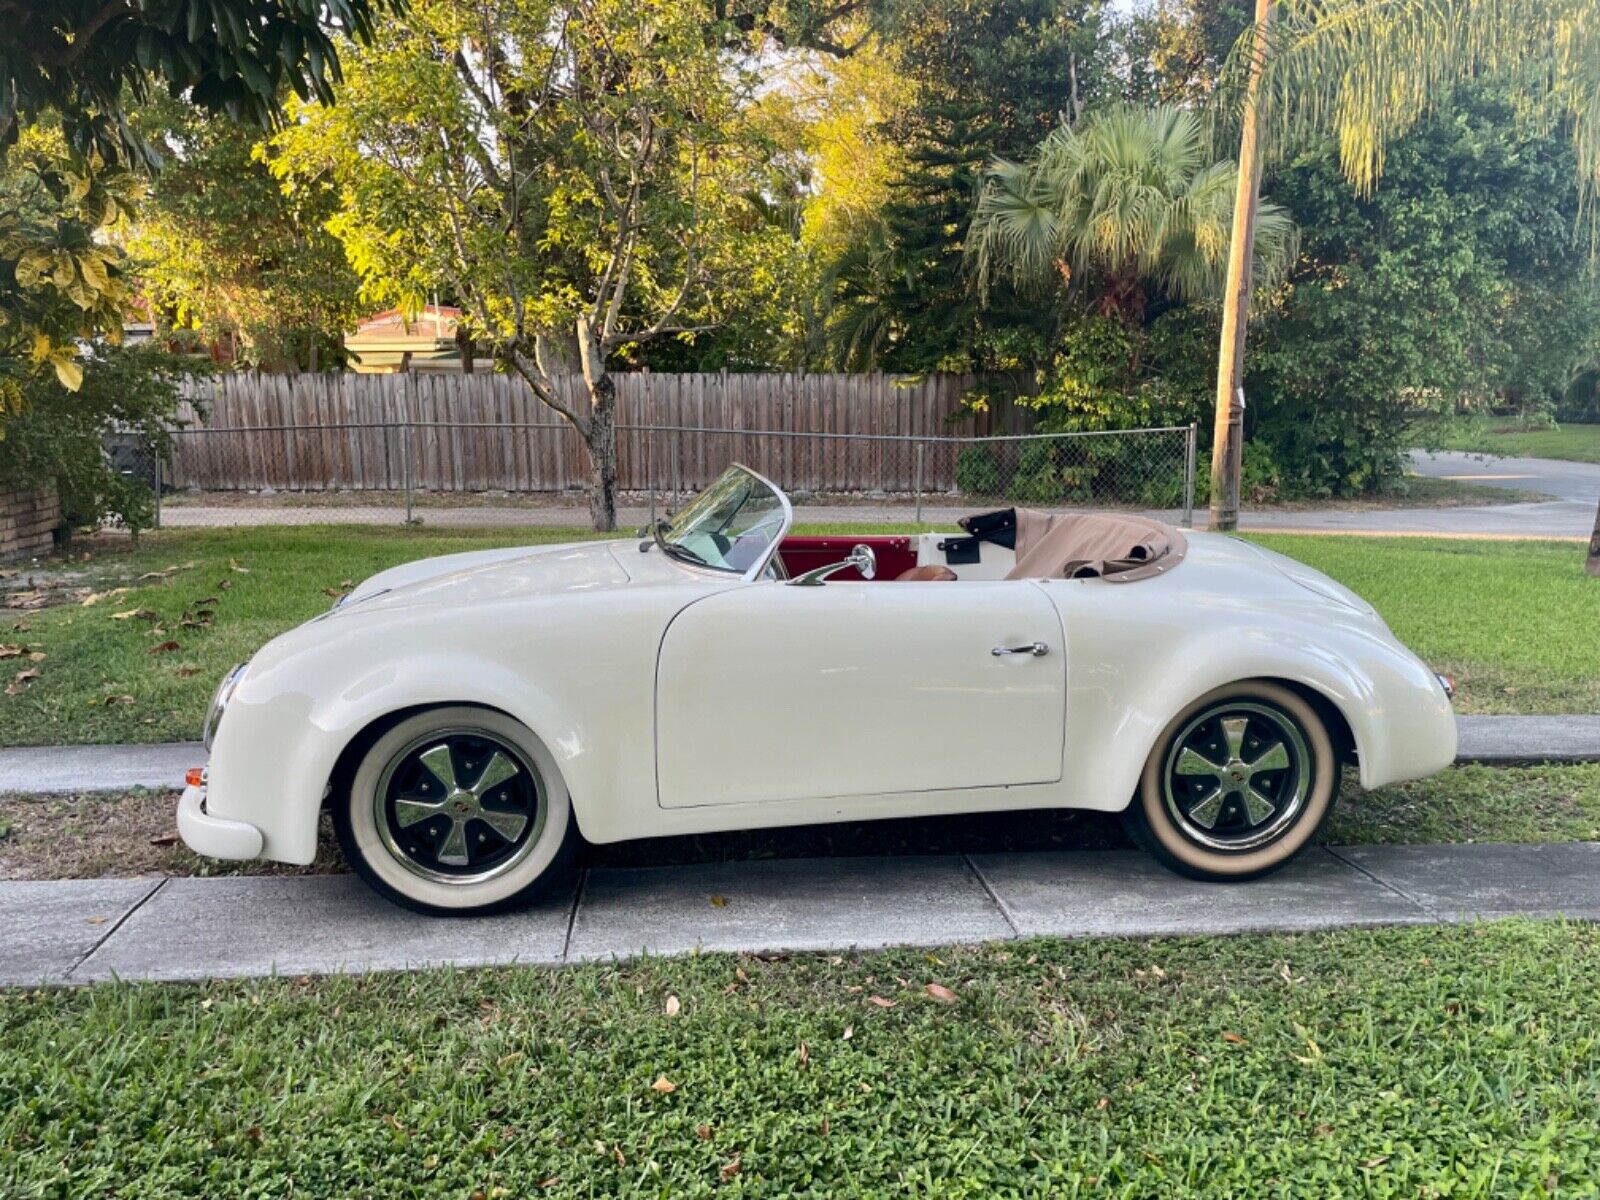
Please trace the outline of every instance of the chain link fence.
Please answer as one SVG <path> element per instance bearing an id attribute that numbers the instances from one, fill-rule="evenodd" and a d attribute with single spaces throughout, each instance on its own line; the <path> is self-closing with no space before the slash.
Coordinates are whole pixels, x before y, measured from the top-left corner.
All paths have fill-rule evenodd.
<path id="1" fill-rule="evenodd" d="M 158 495 L 158 525 L 174 527 L 335 523 L 376 524 L 423 521 L 436 525 L 588 524 L 586 456 L 577 432 L 565 425 L 506 422 L 417 422 L 193 427 L 173 432 L 170 452 L 163 456 L 131 436 L 111 438 L 106 452 L 117 469 L 146 483 Z M 673 509 L 736 461 L 762 473 L 789 493 L 801 521 L 949 523 L 959 514 L 986 507 L 1109 508 L 1154 512 L 1187 526 L 1193 517 L 1196 428 L 1187 426 L 1101 432 L 970 437 L 921 437 L 661 426 L 618 426 L 618 523 L 637 524 Z"/>

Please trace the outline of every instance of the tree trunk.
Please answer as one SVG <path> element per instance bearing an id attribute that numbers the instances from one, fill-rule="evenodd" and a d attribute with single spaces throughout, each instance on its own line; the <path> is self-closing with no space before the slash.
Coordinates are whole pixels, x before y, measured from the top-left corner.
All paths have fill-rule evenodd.
<path id="1" fill-rule="evenodd" d="M 592 407 L 585 439 L 591 462 L 590 503 L 593 528 L 597 531 L 610 532 L 616 528 L 616 498 L 618 467 L 615 417 L 616 385 L 609 373 L 604 373 L 589 389 Z"/>
<path id="2" fill-rule="evenodd" d="M 1273 0 L 1256 0 L 1252 58 L 1242 118 L 1242 132 L 1219 354 L 1210 496 L 1210 529 L 1229 531 L 1237 528 L 1241 478 L 1244 398 L 1242 390 L 1243 358 L 1248 310 L 1251 298 L 1254 239 L 1261 171 L 1259 139 L 1261 81 L 1267 50 Z"/>
<path id="3" fill-rule="evenodd" d="M 606 366 L 604 351 L 587 320 L 579 318 L 576 331 L 581 366 L 592 406 L 583 433 L 591 461 L 590 502 L 593 529 L 609 533 L 616 528 L 617 455 L 615 414 L 616 385 Z"/>
<path id="4" fill-rule="evenodd" d="M 1600 506 L 1597 506 L 1596 521 L 1590 541 L 1586 566 L 1587 571 L 1591 576 L 1600 577 Z"/>

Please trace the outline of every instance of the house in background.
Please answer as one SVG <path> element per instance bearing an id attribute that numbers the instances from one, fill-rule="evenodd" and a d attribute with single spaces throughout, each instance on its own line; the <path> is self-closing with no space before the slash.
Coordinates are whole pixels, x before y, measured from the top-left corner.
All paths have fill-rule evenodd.
<path id="1" fill-rule="evenodd" d="M 407 320 L 401 310 L 393 309 L 362 319 L 354 333 L 344 335 L 344 346 L 349 355 L 351 369 L 359 373 L 386 374 L 413 371 L 473 373 L 472 345 L 461 326 L 461 309 L 451 306 L 427 305 L 413 319 Z"/>

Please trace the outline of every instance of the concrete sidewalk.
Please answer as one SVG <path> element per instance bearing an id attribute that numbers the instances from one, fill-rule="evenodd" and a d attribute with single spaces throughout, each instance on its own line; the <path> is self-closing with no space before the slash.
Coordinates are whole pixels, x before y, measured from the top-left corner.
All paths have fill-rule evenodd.
<path id="1" fill-rule="evenodd" d="M 198 742 L 142 745 L 96 745 L 53 747 L 0 748 L 0 793 L 37 794 L 180 787 L 186 769 L 206 762 L 206 752 Z M 1458 716 L 1459 742 L 1458 762 L 1507 763 L 1600 761 L 1600 715 Z"/>
<path id="2" fill-rule="evenodd" d="M 979 942 L 1037 936 L 1168 936 L 1431 924 L 1519 915 L 1600 919 L 1600 843 L 1318 848 L 1269 879 L 1234 885 L 1200 884 L 1167 872 L 1142 853 L 1120 852 L 775 860 L 688 867 L 591 870 L 552 900 L 524 912 L 474 919 L 431 919 L 388 905 L 351 876 L 215 878 L 0 883 L 0 985 L 29 986 L 125 979 L 168 980 L 406 970 L 428 966 L 547 965 L 696 951 L 763 952 L 837 950 Z"/>

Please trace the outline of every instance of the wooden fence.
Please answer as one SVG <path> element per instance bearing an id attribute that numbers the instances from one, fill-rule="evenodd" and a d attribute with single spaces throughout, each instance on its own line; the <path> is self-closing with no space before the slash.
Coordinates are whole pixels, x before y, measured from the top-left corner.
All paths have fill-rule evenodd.
<path id="1" fill-rule="evenodd" d="M 548 492 L 581 488 L 588 476 L 588 456 L 577 434 L 519 381 L 504 375 L 230 374 L 192 385 L 169 469 L 172 485 L 202 489 L 397 490 Z M 901 377 L 878 374 L 628 374 L 617 375 L 620 485 L 623 490 L 701 486 L 735 458 L 770 473 L 788 488 L 816 491 L 899 491 L 952 485 L 955 454 L 915 454 L 909 442 L 874 441 L 869 437 L 760 437 L 750 433 L 646 432 L 667 427 L 824 435 L 925 438 L 1028 432 L 1033 412 L 1005 398 L 1017 390 L 1014 381 L 953 374 Z M 964 395 L 980 387 L 995 398 L 988 411 L 955 419 Z M 586 406 L 582 380 L 566 380 L 566 402 L 581 412 Z"/>

